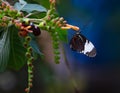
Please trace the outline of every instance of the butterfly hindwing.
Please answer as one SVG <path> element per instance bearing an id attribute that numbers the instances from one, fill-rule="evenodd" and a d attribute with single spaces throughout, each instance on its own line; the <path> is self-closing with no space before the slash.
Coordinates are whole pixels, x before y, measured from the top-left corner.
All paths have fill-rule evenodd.
<path id="1" fill-rule="evenodd" d="M 76 33 L 72 38 L 70 42 L 70 47 L 71 49 L 80 53 L 82 53 L 90 57 L 94 57 L 96 54 L 96 50 L 93 44 L 91 43 L 93 42 L 91 42 L 84 36 L 80 33 Z"/>

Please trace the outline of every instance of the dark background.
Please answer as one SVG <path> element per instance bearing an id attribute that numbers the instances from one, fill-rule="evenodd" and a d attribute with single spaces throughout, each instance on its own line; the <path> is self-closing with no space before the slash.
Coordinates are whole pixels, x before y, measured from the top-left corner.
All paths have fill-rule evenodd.
<path id="1" fill-rule="evenodd" d="M 88 39 L 92 41 L 95 46 L 97 50 L 97 55 L 95 58 L 91 58 L 84 56 L 86 55 L 79 54 L 74 52 L 69 49 L 69 45 L 66 45 L 66 50 L 68 55 L 68 61 L 72 63 L 75 70 L 76 71 L 79 73 L 80 70 L 85 71 L 87 76 L 87 81 L 88 87 L 85 89 L 88 90 L 84 93 L 119 93 L 120 91 L 119 86 L 120 88 L 120 67 L 119 69 L 120 63 L 120 54 L 119 56 L 120 50 L 120 27 L 119 29 L 120 21 L 120 1 L 118 0 L 69 0 L 63 1 L 65 0 L 60 0 L 62 4 L 58 8 L 60 15 L 64 16 L 68 21 L 71 24 L 79 26 L 81 29 L 82 34 L 86 36 Z M 73 35 L 74 31 L 70 31 L 68 35 L 69 41 Z M 62 9 L 61 10 L 61 6 L 63 5 Z"/>

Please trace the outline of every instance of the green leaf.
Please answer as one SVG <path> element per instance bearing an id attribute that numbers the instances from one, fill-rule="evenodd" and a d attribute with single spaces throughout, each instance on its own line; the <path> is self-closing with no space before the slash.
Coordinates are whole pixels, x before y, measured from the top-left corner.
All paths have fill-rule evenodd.
<path id="1" fill-rule="evenodd" d="M 44 12 L 34 12 L 34 14 L 33 12 L 31 16 L 28 17 L 31 18 L 35 18 L 39 19 L 45 17 L 46 15 L 46 13 Z"/>
<path id="2" fill-rule="evenodd" d="M 28 3 L 24 0 L 19 0 L 19 3 L 24 5 Z"/>
<path id="3" fill-rule="evenodd" d="M 5 30 L 1 39 L 0 37 L 0 72 L 4 71 L 7 66 L 8 60 L 9 59 L 10 47 L 9 45 L 10 43 L 9 39 L 10 35 L 7 27 L 6 32 Z"/>
<path id="4" fill-rule="evenodd" d="M 64 30 L 58 29 L 57 30 L 60 40 L 66 43 L 68 42 L 67 33 L 68 35 L 67 30 Z"/>
<path id="5" fill-rule="evenodd" d="M 23 46 L 22 40 L 21 39 L 18 35 L 18 33 L 17 29 L 13 26 L 12 27 L 11 26 L 9 30 L 10 32 L 10 55 L 8 64 L 8 68 L 11 68 L 15 70 L 18 70 L 23 67 L 26 62 L 26 57 L 25 56 L 26 50 Z"/>
<path id="6" fill-rule="evenodd" d="M 32 39 L 30 43 L 30 45 L 33 49 L 34 52 L 40 55 L 42 55 L 42 53 L 40 51 L 37 43 L 36 40 Z"/>
<path id="7" fill-rule="evenodd" d="M 14 4 L 14 8 L 19 11 L 21 11 L 23 7 L 27 4 L 27 2 L 23 0 L 19 0 L 19 2 L 17 2 Z"/>
<path id="8" fill-rule="evenodd" d="M 32 0 L 42 5 L 46 8 L 49 9 L 50 5 L 49 0 Z M 30 0 L 28 0 L 28 1 L 29 1 Z"/>
<path id="9" fill-rule="evenodd" d="M 36 4 L 26 4 L 23 8 L 22 10 L 28 12 L 29 13 L 33 11 L 43 12 L 47 12 L 46 8 L 43 7 L 43 6 Z"/>
<path id="10" fill-rule="evenodd" d="M 20 10 L 25 11 L 28 13 L 30 13 L 34 11 L 41 12 L 47 12 L 46 8 L 43 7 L 43 6 L 36 4 L 30 4 L 24 3 L 26 4 L 21 4 L 20 2 L 16 2 L 14 6 L 16 10 L 17 8 L 18 11 L 22 11 Z"/>

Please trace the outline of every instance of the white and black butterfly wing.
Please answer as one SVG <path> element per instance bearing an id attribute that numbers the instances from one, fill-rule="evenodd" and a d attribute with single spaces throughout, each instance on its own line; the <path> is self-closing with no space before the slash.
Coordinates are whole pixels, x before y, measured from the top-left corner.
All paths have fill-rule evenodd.
<path id="1" fill-rule="evenodd" d="M 95 57 L 96 55 L 96 50 L 93 44 L 92 45 L 92 41 L 91 43 L 87 38 L 86 40 L 86 37 L 79 33 L 80 34 L 75 34 L 72 38 L 70 42 L 70 48 L 74 51 L 78 51 L 76 52 L 82 53 L 90 57 Z"/>

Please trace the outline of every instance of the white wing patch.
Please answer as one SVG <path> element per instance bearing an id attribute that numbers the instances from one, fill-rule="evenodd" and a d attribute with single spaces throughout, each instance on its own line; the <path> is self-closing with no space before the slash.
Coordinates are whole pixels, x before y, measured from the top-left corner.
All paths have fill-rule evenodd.
<path id="1" fill-rule="evenodd" d="M 81 52 L 85 54 L 88 52 L 93 51 L 91 50 L 95 47 L 94 46 L 90 41 L 86 40 L 84 47 L 84 50 Z"/>
<path id="2" fill-rule="evenodd" d="M 90 41 L 86 40 L 84 47 L 84 50 L 80 53 L 82 53 L 90 57 L 92 57 L 96 56 L 96 50 L 94 46 Z"/>

